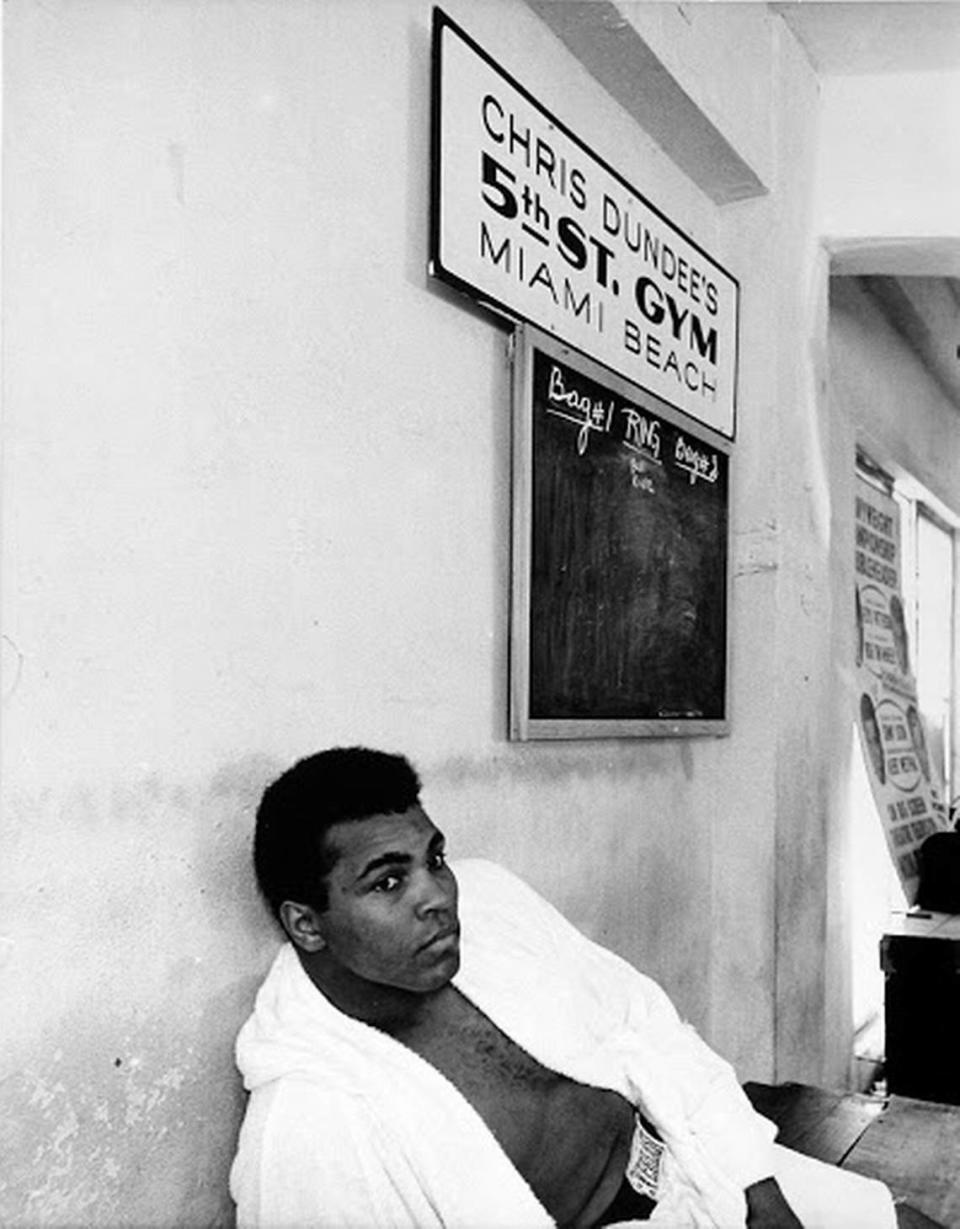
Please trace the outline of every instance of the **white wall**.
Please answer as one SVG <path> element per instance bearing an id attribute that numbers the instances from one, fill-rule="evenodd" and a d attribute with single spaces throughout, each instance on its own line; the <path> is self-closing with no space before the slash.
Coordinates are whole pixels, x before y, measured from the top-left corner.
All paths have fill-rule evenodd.
<path id="1" fill-rule="evenodd" d="M 848 1040 L 831 1012 L 839 975 L 823 958 L 836 701 L 821 663 L 835 639 L 829 542 L 839 512 L 831 501 L 831 425 L 818 398 L 822 277 L 809 218 L 818 90 L 810 68 L 763 5 L 738 12 L 737 37 L 765 72 L 763 87 L 708 52 L 716 31 L 702 22 L 682 54 L 715 122 L 768 182 L 769 196 L 718 209 L 595 83 L 527 6 L 507 0 L 447 6 L 493 56 L 742 280 L 740 429 L 734 457 L 731 736 L 724 739 L 511 745 L 505 735 L 509 545 L 509 389 L 504 326 L 426 280 L 430 7 L 426 0 L 240 0 L 236 3 L 7 0 L 6 13 L 5 319 L 3 860 L 3 1167 L 0 1218 L 6 1224 L 218 1224 L 230 1219 L 224 1180 L 241 1103 L 229 1056 L 233 1036 L 276 941 L 250 883 L 247 842 L 261 786 L 300 753 L 354 739 L 408 751 L 427 780 L 426 803 L 458 853 L 487 853 L 529 877 L 587 930 L 661 979 L 690 1019 L 750 1077 L 819 1077 L 842 1062 Z M 667 60 L 670 29 L 642 30 Z"/>
<path id="2" fill-rule="evenodd" d="M 819 146 L 819 208 L 823 233 L 834 251 L 889 250 L 888 261 L 905 252 L 914 262 L 913 267 L 860 267 L 859 272 L 898 272 L 939 276 L 960 274 L 960 242 L 957 220 L 960 215 L 960 145 L 956 138 L 955 116 L 960 112 L 960 72 L 943 70 L 923 73 L 888 73 L 825 77 L 822 84 L 823 138 Z M 930 252 L 935 263 L 919 266 L 925 252 Z"/>
<path id="3" fill-rule="evenodd" d="M 833 409 L 877 461 L 896 475 L 909 475 L 956 515 L 960 513 L 960 409 L 947 395 L 918 357 L 891 326 L 886 315 L 860 279 L 843 277 L 832 280 L 830 306 L 830 374 Z M 927 299 L 927 326 L 933 334 L 948 336 L 960 326 L 960 308 L 947 295 L 935 301 Z"/>

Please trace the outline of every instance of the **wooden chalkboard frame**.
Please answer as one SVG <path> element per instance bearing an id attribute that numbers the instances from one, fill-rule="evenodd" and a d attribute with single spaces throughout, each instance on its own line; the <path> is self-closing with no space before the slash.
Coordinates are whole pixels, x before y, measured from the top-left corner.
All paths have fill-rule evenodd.
<path id="1" fill-rule="evenodd" d="M 531 325 L 519 324 L 513 335 L 512 559 L 509 706 L 509 734 L 513 740 L 709 736 L 727 735 L 730 727 L 728 707 L 730 668 L 729 620 L 730 580 L 730 441 L 630 381 Z M 720 505 L 714 530 L 724 556 L 716 567 L 722 594 L 711 591 L 723 643 L 710 645 L 715 677 L 721 676 L 719 705 L 710 713 L 660 710 L 661 715 L 638 709 L 613 716 L 591 712 L 573 714 L 544 711 L 542 702 L 531 708 L 531 652 L 538 629 L 533 626 L 534 492 L 538 461 L 535 451 L 534 412 L 534 372 L 537 354 L 563 365 L 626 406 L 635 407 L 651 419 L 657 419 L 675 442 L 681 436 L 699 446 L 701 454 L 721 459 L 721 479 L 712 498 Z M 592 429 L 581 423 L 582 444 L 586 455 Z M 686 485 L 674 479 L 670 499 L 681 497 Z M 691 487 L 705 474 L 689 476 Z M 617 706 L 631 704 L 618 693 Z M 575 438 L 577 426 L 569 428 Z"/>

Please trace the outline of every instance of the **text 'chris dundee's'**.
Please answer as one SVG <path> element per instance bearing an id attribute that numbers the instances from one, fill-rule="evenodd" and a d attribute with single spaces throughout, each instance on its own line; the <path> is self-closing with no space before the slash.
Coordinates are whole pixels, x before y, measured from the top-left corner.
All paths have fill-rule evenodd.
<path id="1" fill-rule="evenodd" d="M 590 187 L 590 176 L 576 154 L 570 156 L 539 133 L 495 90 L 482 97 L 479 114 L 482 147 L 479 163 L 479 200 L 482 212 L 477 235 L 479 260 L 526 291 L 534 292 L 549 312 L 558 310 L 581 326 L 600 334 L 620 332 L 622 349 L 681 390 L 717 401 L 719 290 L 711 275 L 650 226 L 651 211 L 629 193 L 616 199 L 606 190 L 598 200 Z M 514 294 L 504 291 L 500 296 L 511 302 Z"/>

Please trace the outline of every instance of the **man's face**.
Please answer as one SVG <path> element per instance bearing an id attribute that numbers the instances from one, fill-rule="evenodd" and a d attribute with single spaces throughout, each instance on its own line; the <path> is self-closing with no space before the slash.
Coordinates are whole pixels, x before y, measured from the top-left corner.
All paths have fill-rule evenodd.
<path id="1" fill-rule="evenodd" d="M 329 908 L 318 916 L 318 925 L 326 945 L 327 956 L 348 971 L 372 983 L 424 994 L 442 988 L 459 969 L 459 931 L 456 881 L 444 858 L 444 838 L 418 804 L 401 814 L 388 814 L 332 825 L 326 838 L 329 848 L 340 856 L 327 878 Z"/>

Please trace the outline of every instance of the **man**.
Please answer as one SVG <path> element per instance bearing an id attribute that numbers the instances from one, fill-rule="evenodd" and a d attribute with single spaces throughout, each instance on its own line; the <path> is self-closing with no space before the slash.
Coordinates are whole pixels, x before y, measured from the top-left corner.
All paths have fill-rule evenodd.
<path id="1" fill-rule="evenodd" d="M 773 1126 L 753 1111 L 732 1072 L 678 1016 L 662 990 L 619 958 L 589 941 L 521 881 L 490 862 L 463 862 L 455 874 L 445 859 L 444 838 L 420 806 L 420 781 L 405 758 L 360 748 L 340 748 L 302 760 L 267 788 L 258 812 L 253 856 L 261 889 L 290 940 L 278 955 L 237 1042 L 238 1063 L 251 1093 L 230 1180 L 240 1226 L 435 1229 L 604 1225 L 648 1220 L 664 1226 L 835 1226 L 882 1229 L 897 1223 L 886 1187 L 786 1152 L 772 1143 Z"/>

